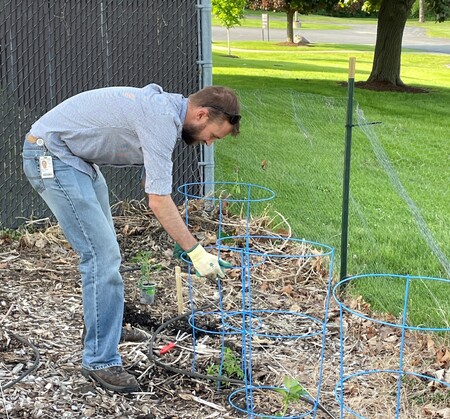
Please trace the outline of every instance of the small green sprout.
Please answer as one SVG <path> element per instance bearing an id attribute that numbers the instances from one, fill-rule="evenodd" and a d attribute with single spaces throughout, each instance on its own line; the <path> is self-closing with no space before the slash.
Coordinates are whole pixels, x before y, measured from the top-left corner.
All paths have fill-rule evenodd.
<path id="1" fill-rule="evenodd" d="M 276 389 L 276 391 L 282 395 L 283 409 L 279 414 L 279 416 L 284 417 L 288 410 L 290 403 L 295 402 L 301 399 L 301 397 L 308 393 L 299 382 L 298 380 L 290 377 L 284 377 L 284 384 L 285 388 Z"/>
<path id="2" fill-rule="evenodd" d="M 224 354 L 222 370 L 222 375 L 226 377 L 231 378 L 243 379 L 244 373 L 240 365 L 240 361 L 231 348 L 225 347 Z M 218 376 L 220 371 L 220 366 L 216 364 L 211 364 L 207 369 L 207 375 Z"/>

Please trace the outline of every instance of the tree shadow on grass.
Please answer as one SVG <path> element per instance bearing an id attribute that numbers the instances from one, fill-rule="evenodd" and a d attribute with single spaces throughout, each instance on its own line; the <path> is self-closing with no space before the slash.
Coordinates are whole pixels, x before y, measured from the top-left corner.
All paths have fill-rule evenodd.
<path id="1" fill-rule="evenodd" d="M 429 90 L 422 88 L 411 86 L 403 85 L 399 86 L 389 82 L 381 81 L 364 81 L 360 82 L 356 82 L 355 87 L 362 89 L 377 91 L 400 92 L 409 93 L 429 93 Z"/>

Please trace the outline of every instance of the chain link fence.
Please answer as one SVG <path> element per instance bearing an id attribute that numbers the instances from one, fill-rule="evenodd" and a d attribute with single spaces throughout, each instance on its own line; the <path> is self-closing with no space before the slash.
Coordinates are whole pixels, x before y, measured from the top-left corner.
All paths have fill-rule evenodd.
<path id="1" fill-rule="evenodd" d="M 28 183 L 22 172 L 21 151 L 24 138 L 34 121 L 47 111 L 65 99 L 86 90 L 115 85 L 127 85 L 140 87 L 153 82 L 159 84 L 167 91 L 187 95 L 199 89 L 199 67 L 200 19 L 196 0 L 173 1 L 159 0 L 109 0 L 81 2 L 66 0 L 3 0 L 0 4 L 0 110 L 1 129 L 0 163 L 1 228 L 16 228 L 27 219 L 38 219 L 50 216 L 50 211 Z M 137 168 L 115 169 L 106 167 L 103 171 L 110 187 L 111 203 L 124 200 L 144 198 L 144 194 L 139 181 L 141 171 Z M 185 148 L 180 144 L 174 153 L 174 198 L 178 201 L 176 189 L 180 184 L 201 180 L 198 165 L 198 150 Z"/>

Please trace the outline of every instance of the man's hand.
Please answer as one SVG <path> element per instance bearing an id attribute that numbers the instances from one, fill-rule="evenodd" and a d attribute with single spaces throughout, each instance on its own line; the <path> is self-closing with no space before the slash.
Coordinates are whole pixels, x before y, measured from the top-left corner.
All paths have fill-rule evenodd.
<path id="1" fill-rule="evenodd" d="M 197 276 L 207 276 L 214 275 L 215 277 L 220 276 L 222 279 L 225 275 L 225 274 L 222 268 L 229 268 L 233 266 L 229 263 L 220 259 L 216 256 L 207 252 L 199 243 L 190 251 L 186 253 L 190 258 L 193 264 L 196 271 Z"/>

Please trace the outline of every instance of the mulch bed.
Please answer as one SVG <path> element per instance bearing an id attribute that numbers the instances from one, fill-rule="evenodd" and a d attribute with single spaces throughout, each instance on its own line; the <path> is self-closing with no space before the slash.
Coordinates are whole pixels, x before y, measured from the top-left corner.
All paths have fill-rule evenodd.
<path id="1" fill-rule="evenodd" d="M 216 281 L 188 277 L 186 263 L 173 257 L 173 243 L 143 202 L 133 202 L 116 207 L 115 226 L 123 254 L 123 274 L 126 290 L 124 326 L 138 328 L 148 333 L 148 342 L 122 342 L 120 348 L 125 367 L 140 381 L 141 392 L 125 395 L 110 393 L 80 376 L 82 319 L 81 290 L 77 268 L 78 258 L 68 245 L 57 225 L 38 230 L 31 222 L 18 238 L 4 233 L 0 240 L 0 418 L 137 418 L 141 419 L 198 418 L 243 418 L 249 416 L 230 405 L 228 398 L 233 391 L 242 388 L 240 372 L 242 349 L 248 355 L 248 345 L 239 332 L 242 324 L 242 282 L 240 269 L 230 270 L 218 289 Z M 321 318 L 326 297 L 328 260 L 322 257 L 265 258 L 257 254 L 252 258 L 252 310 L 257 314 L 249 320 L 256 329 L 269 323 L 272 329 L 263 331 L 252 340 L 252 381 L 259 386 L 282 386 L 286 377 L 293 377 L 312 395 L 316 393 L 322 343 L 320 335 L 303 339 L 285 337 L 311 333 L 317 325 L 306 320 L 302 315 Z M 397 369 L 400 331 L 349 315 L 344 321 L 346 330 L 345 355 L 346 373 L 375 369 Z M 396 379 L 394 374 L 385 373 L 352 381 L 344 388 L 348 406 L 368 418 L 394 418 Z M 402 418 L 450 418 L 448 391 L 430 381 L 406 377 L 403 383 Z M 445 379 L 450 366 L 450 353 L 444 344 L 425 334 L 407 333 L 404 369 Z M 331 299 L 321 398 L 321 403 L 329 413 L 318 411 L 318 418 L 339 417 L 339 406 L 335 399 L 334 388 L 339 378 L 339 311 L 336 303 Z M 205 246 L 212 245 L 217 241 L 217 213 L 205 211 L 198 203 L 189 210 L 190 229 Z M 141 304 L 138 283 L 140 279 L 138 267 L 132 260 L 142 251 L 149 252 L 152 265 L 152 278 L 157 284 L 156 301 L 151 305 Z M 321 253 L 294 241 L 260 239 L 251 244 L 262 253 L 292 255 Z M 283 410 L 282 392 L 254 391 L 255 413 L 275 417 Z M 181 266 L 184 313 L 190 313 L 190 300 L 203 312 L 195 315 L 195 357 L 191 323 L 184 317 L 179 318 L 175 274 L 175 266 Z M 250 221 L 250 235 L 275 237 L 273 219 L 262 216 Z M 246 232 L 246 222 L 235 215 L 226 214 L 222 221 L 225 231 L 239 237 Z M 159 349 L 175 338 L 179 330 L 190 335 L 164 356 L 159 354 Z M 298 400 L 289 403 L 287 414 L 298 415 L 311 409 L 307 401 Z M 370 306 L 357 296 L 349 296 L 346 303 L 355 310 L 370 314 Z M 228 354 L 222 372 L 226 379 L 219 383 L 215 380 L 224 347 Z M 241 253 L 230 249 L 223 257 L 239 267 Z M 232 399 L 238 408 L 245 409 L 245 392 Z M 237 241 L 231 245 L 233 250 L 243 245 Z M 220 334 L 224 330 L 235 330 L 239 333 Z M 289 225 L 275 229 L 290 232 Z M 219 314 L 221 309 L 231 316 L 224 317 Z"/>

